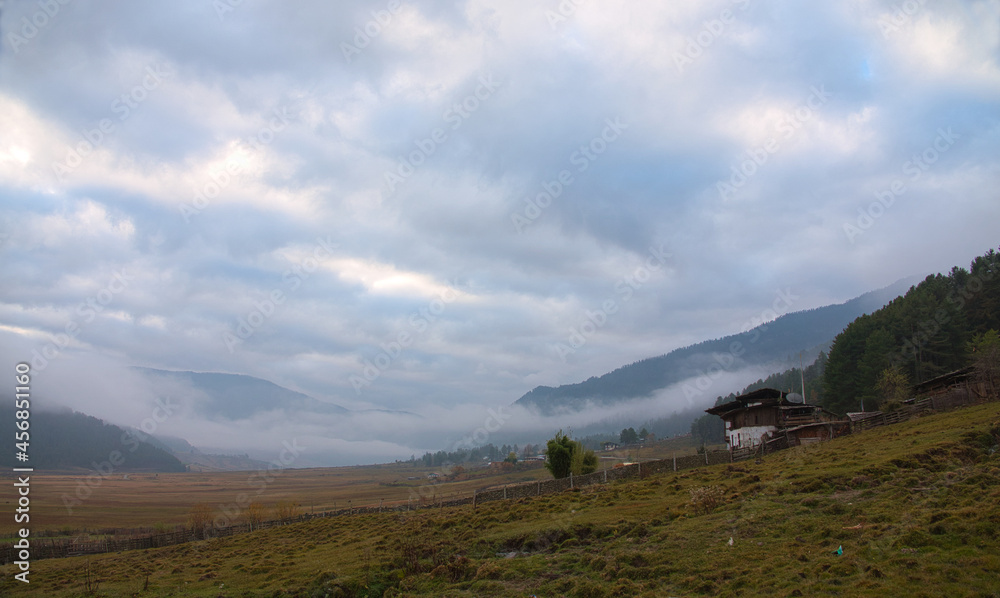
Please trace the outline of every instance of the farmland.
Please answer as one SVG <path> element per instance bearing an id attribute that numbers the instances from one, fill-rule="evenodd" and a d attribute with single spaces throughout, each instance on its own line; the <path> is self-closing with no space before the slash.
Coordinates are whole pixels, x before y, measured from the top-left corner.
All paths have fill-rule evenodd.
<path id="1" fill-rule="evenodd" d="M 952 595 L 1000 596 L 1000 420 L 1000 404 L 993 403 L 957 410 L 772 455 L 761 461 L 702 468 L 530 499 L 461 507 L 323 519 L 231 537 L 145 551 L 38 561 L 32 568 L 33 582 L 16 595 L 63 596 L 95 595 L 112 596 L 551 596 L 774 595 L 929 596 Z M 305 471 L 299 487 L 289 480 L 285 491 L 318 496 Z M 372 484 L 345 475 L 338 482 L 361 489 Z M 14 590 L 11 567 L 5 568 L 1 589 Z M 514 475 L 545 475 L 539 470 Z"/>
<path id="2" fill-rule="evenodd" d="M 119 474 L 100 477 L 99 482 L 87 488 L 87 476 L 93 472 L 46 473 L 32 477 L 33 508 L 33 531 L 76 533 L 113 528 L 169 528 L 187 524 L 192 507 L 200 502 L 219 509 L 250 499 L 266 506 L 284 502 L 296 503 L 302 513 L 327 511 L 353 506 L 416 504 L 471 496 L 476 488 L 551 478 L 540 462 L 521 463 L 512 471 L 465 465 L 466 472 L 453 477 L 449 476 L 450 468 L 415 466 L 412 462 L 350 467 L 199 473 L 143 473 Z M 635 460 L 638 452 L 643 460 L 693 453 L 696 449 L 689 438 L 665 440 L 640 449 L 621 449 L 601 454 L 600 468 L 611 467 L 618 462 Z M 14 529 L 10 520 L 0 523 L 0 537 L 8 537 Z M 427 476 L 435 474 L 439 477 L 432 481 Z"/>

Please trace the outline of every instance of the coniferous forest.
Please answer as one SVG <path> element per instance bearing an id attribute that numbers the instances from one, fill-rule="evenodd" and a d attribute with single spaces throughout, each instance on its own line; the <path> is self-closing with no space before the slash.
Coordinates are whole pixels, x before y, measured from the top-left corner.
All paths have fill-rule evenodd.
<path id="1" fill-rule="evenodd" d="M 974 341 L 992 330 L 1000 330 L 1000 254 L 991 250 L 972 262 L 969 269 L 954 267 L 948 275 L 932 275 L 880 310 L 854 320 L 833 342 L 823 377 L 824 395 L 822 403 L 827 409 L 840 414 L 850 411 L 859 411 L 863 399 L 866 411 L 874 409 L 885 400 L 884 386 L 887 380 L 894 378 L 906 385 L 913 385 L 968 365 Z"/>

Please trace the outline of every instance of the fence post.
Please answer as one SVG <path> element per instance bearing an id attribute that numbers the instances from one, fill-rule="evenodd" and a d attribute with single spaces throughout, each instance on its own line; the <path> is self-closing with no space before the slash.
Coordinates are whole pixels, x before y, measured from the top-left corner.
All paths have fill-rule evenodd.
<path id="1" fill-rule="evenodd" d="M 708 455 L 707 446 L 704 455 L 705 453 L 705 460 L 707 466 L 709 463 L 709 459 Z"/>
<path id="2" fill-rule="evenodd" d="M 477 505 L 477 500 L 478 490 L 474 488 L 473 502 L 473 506 L 474 510 L 476 509 Z"/>
<path id="3" fill-rule="evenodd" d="M 537 484 L 537 495 L 539 496 L 541 495 L 540 488 L 540 481 L 538 481 Z"/>
<path id="4" fill-rule="evenodd" d="M 675 451 L 672 455 L 673 461 L 673 471 L 676 472 L 677 470 L 676 454 Z"/>
<path id="5" fill-rule="evenodd" d="M 574 488 L 573 481 L 573 475 L 571 471 L 569 476 L 570 480 L 570 488 L 572 489 Z"/>
<path id="6" fill-rule="evenodd" d="M 603 471 L 603 479 L 604 483 L 607 483 L 607 471 L 606 467 Z"/>
<path id="7" fill-rule="evenodd" d="M 506 484 L 503 488 L 503 499 L 507 500 L 507 487 Z"/>

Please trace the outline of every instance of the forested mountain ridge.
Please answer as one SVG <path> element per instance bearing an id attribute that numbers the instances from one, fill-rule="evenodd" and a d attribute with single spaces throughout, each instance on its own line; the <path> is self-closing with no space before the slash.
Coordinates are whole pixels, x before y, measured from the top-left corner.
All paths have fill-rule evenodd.
<path id="1" fill-rule="evenodd" d="M 744 332 L 674 350 L 667 354 L 642 360 L 622 367 L 599 377 L 593 377 L 583 382 L 555 387 L 539 386 L 519 398 L 515 404 L 534 407 L 545 413 L 565 407 L 579 409 L 589 400 L 605 404 L 648 396 L 658 390 L 702 374 L 710 367 L 715 367 L 717 354 L 728 354 L 733 342 L 740 342 L 746 350 L 730 368 L 735 370 L 741 367 L 768 364 L 827 344 L 851 322 L 860 315 L 873 312 L 903 293 L 918 279 L 902 279 L 885 288 L 867 293 L 847 302 L 783 315 L 771 321 Z"/>
<path id="2" fill-rule="evenodd" d="M 154 472 L 181 472 L 186 470 L 185 466 L 172 454 L 145 441 L 145 437 L 140 433 L 125 430 L 94 417 L 68 410 L 58 412 L 33 410 L 30 419 L 28 454 L 31 459 L 25 463 L 13 461 L 14 455 L 11 451 L 5 459 L 8 465 L 15 467 L 32 467 L 36 470 L 59 470 L 82 469 L 99 470 L 105 475 L 115 472 L 149 471 Z M 15 420 L 12 416 L 5 428 L 13 430 Z"/>
<path id="3" fill-rule="evenodd" d="M 992 330 L 1000 330 L 1000 254 L 991 250 L 972 262 L 969 269 L 955 267 L 946 275 L 938 274 L 929 276 L 908 292 L 872 314 L 859 317 L 837 336 L 831 348 L 824 378 L 824 407 L 838 413 L 860 410 L 861 400 L 870 409 L 884 399 L 878 389 L 880 379 L 890 370 L 905 385 L 915 384 L 968 365 L 968 347 L 973 338 Z"/>

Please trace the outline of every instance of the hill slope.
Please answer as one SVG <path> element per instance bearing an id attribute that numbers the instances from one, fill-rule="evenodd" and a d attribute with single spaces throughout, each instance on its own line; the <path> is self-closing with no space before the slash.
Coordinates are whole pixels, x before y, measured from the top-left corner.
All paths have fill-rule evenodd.
<path id="1" fill-rule="evenodd" d="M 198 396 L 191 402 L 200 414 L 210 418 L 242 419 L 251 417 L 260 412 L 281 409 L 291 412 L 295 411 L 339 414 L 349 412 L 344 407 L 321 401 L 299 392 L 288 389 L 265 380 L 246 375 L 184 371 L 169 371 L 137 367 L 134 369 L 163 387 L 169 384 L 192 391 Z"/>
<path id="2" fill-rule="evenodd" d="M 78 468 L 97 469 L 95 464 L 112 463 L 115 472 L 149 471 L 154 472 L 174 472 L 185 471 L 185 466 L 169 452 L 139 439 L 143 436 L 136 436 L 119 427 L 87 415 L 69 410 L 58 412 L 33 411 L 30 420 L 30 462 L 17 464 L 13 462 L 13 451 L 5 453 L 4 461 L 8 465 L 15 467 L 29 466 L 41 471 L 62 470 Z M 111 461 L 111 456 L 116 450 L 121 456 L 121 465 Z M 13 416 L 4 429 L 12 429 L 9 437 L 13 438 Z"/>
<path id="3" fill-rule="evenodd" d="M 580 408 L 587 399 L 606 404 L 630 399 L 645 397 L 658 390 L 700 375 L 712 367 L 719 367 L 715 356 L 721 354 L 729 358 L 731 344 L 738 341 L 745 351 L 727 369 L 736 370 L 742 367 L 767 364 L 785 359 L 802 351 L 813 351 L 813 358 L 820 347 L 829 343 L 849 324 L 859 316 L 877 310 L 905 292 L 918 278 L 901 280 L 886 288 L 868 293 L 844 303 L 788 314 L 746 332 L 700 343 L 672 351 L 668 354 L 643 360 L 617 369 L 600 377 L 593 377 L 583 382 L 555 387 L 538 386 L 517 400 L 516 404 L 536 407 L 545 413 L 560 408 Z M 776 369 L 786 369 L 787 364 Z"/>
<path id="4" fill-rule="evenodd" d="M 1000 403 L 989 403 L 767 456 L 762 463 L 741 462 L 528 499 L 454 508 L 323 519 L 233 537 L 153 550 L 33 563 L 31 587 L 18 589 L 21 595 L 67 597 L 83 593 L 88 564 L 107 595 L 128 595 L 143 586 L 143 572 L 149 572 L 147 596 L 209 596 L 531 596 L 624 596 L 635 597 L 749 595 L 935 596 L 1000 594 L 1000 446 Z M 716 507 L 695 509 L 691 494 L 718 487 Z M 0 590 L 13 588 L 11 575 L 4 575 Z"/>

